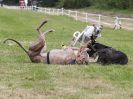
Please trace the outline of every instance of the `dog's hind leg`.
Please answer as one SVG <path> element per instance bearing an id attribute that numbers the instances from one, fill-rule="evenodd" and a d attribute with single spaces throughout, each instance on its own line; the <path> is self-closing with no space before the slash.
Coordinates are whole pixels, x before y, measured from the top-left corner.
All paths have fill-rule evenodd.
<path id="1" fill-rule="evenodd" d="M 46 43 L 45 38 L 47 33 L 55 31 L 52 29 L 45 32 L 43 32 L 40 30 L 42 26 L 46 23 L 47 23 L 47 21 L 43 21 L 45 22 L 41 22 L 43 23 L 36 29 L 38 33 L 38 37 L 37 42 L 36 42 L 31 45 L 30 44 L 29 50 L 31 54 L 32 52 L 33 56 L 38 55 L 40 55 L 40 53 L 45 51 L 46 49 Z M 43 50 L 43 51 L 42 52 L 42 50 Z"/>
<path id="2" fill-rule="evenodd" d="M 44 41 L 45 41 L 42 34 L 43 34 L 40 29 L 41 29 L 42 26 L 46 23 L 48 22 L 46 21 L 44 21 L 40 24 L 42 25 L 38 25 L 40 26 L 36 29 L 39 34 L 38 37 L 37 41 L 30 45 L 29 47 L 29 51 L 38 52 L 39 52 L 40 49 L 42 49 L 45 43 Z"/>

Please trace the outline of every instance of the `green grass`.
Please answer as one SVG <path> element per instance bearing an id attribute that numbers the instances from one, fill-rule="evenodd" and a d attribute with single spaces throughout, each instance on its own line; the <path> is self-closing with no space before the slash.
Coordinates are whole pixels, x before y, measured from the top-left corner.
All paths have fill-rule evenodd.
<path id="1" fill-rule="evenodd" d="M 122 17 L 129 17 L 133 18 L 133 10 L 131 9 L 122 9 L 124 10 L 120 9 L 115 9 L 117 8 L 112 9 L 108 8 L 108 9 L 103 8 L 99 8 L 94 6 L 95 7 L 88 7 L 80 9 L 78 10 L 83 11 L 84 11 L 92 13 L 101 14 L 109 16 L 113 16 L 113 17 L 117 15 L 117 16 Z"/>
<path id="2" fill-rule="evenodd" d="M 8 99 L 11 98 L 38 99 L 39 97 L 43 98 L 62 99 L 90 99 L 94 98 L 99 99 L 132 99 L 133 97 L 133 45 L 133 31 L 123 30 L 115 30 L 108 28 L 104 28 L 102 33 L 102 37 L 98 39 L 98 42 L 114 47 L 124 52 L 128 55 L 129 59 L 128 65 L 122 66 L 118 65 L 114 65 L 104 66 L 97 64 L 90 64 L 86 66 L 84 65 L 72 65 L 74 66 L 68 65 L 64 66 L 60 65 L 49 65 L 41 63 L 37 64 L 31 63 L 29 59 L 26 55 L 17 45 L 12 42 L 9 42 L 6 44 L 1 43 L 7 38 L 13 38 L 17 40 L 22 43 L 25 48 L 28 49 L 29 42 L 34 41 L 37 36 L 35 29 L 39 24 L 43 20 L 48 20 L 47 25 L 42 29 L 45 30 L 52 28 L 57 30 L 53 33 L 48 34 L 46 38 L 47 42 L 48 50 L 55 48 L 61 48 L 61 44 L 63 43 L 67 45 L 71 39 L 74 32 L 78 30 L 81 31 L 88 24 L 77 21 L 75 21 L 72 19 L 67 17 L 57 16 L 51 16 L 36 12 L 1 9 L 0 10 L 0 57 L 0 98 L 4 98 Z M 13 44 L 12 47 L 8 45 Z"/>

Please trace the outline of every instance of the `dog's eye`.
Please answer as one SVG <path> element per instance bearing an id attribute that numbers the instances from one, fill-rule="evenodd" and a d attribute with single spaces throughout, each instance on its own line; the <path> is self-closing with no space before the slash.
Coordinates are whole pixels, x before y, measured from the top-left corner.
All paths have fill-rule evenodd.
<path id="1" fill-rule="evenodd" d="M 77 55 L 77 57 L 80 57 L 80 55 Z"/>

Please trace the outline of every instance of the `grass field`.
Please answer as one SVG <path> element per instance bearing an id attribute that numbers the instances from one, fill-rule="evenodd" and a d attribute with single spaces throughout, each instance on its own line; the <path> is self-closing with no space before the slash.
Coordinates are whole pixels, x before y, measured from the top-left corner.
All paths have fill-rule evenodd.
<path id="1" fill-rule="evenodd" d="M 98 39 L 98 42 L 114 47 L 124 52 L 128 55 L 129 59 L 128 65 L 122 66 L 118 65 L 114 65 L 104 66 L 98 64 L 80 65 L 68 65 L 64 66 L 60 65 L 35 64 L 30 62 L 29 58 L 26 55 L 17 45 L 12 42 L 9 42 L 6 44 L 1 43 L 7 38 L 13 38 L 21 42 L 23 46 L 27 49 L 30 41 L 31 42 L 36 39 L 37 35 L 35 28 L 39 25 L 42 20 L 48 20 L 47 25 L 42 29 L 44 30 L 52 28 L 56 30 L 55 32 L 47 35 L 47 42 L 48 50 L 55 48 L 61 48 L 62 43 L 67 45 L 71 39 L 73 33 L 78 30 L 81 31 L 88 24 L 77 21 L 75 21 L 72 19 L 67 17 L 57 16 L 51 16 L 40 13 L 27 11 L 12 10 L 2 9 L 0 7 L 0 99 L 60 99 L 133 99 L 133 38 L 133 31 L 121 30 L 115 30 L 108 28 L 104 28 L 102 33 L 102 37 Z"/>
<path id="2" fill-rule="evenodd" d="M 95 13 L 100 14 L 98 13 L 109 16 L 113 16 L 113 17 L 117 15 L 117 16 L 122 17 L 126 17 L 133 18 L 133 10 L 131 9 L 122 9 L 124 10 L 120 9 L 114 9 L 116 8 L 112 9 L 99 8 L 95 7 L 88 7 L 80 9 L 79 10 L 88 12 L 93 13 L 91 12 Z"/>

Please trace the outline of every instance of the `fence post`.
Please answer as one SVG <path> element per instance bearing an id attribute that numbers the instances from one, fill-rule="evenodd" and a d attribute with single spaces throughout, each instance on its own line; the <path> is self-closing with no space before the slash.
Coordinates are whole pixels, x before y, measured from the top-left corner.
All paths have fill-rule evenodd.
<path id="1" fill-rule="evenodd" d="M 75 11 L 75 16 L 77 22 L 78 19 L 78 13 L 79 12 Z"/>
<path id="2" fill-rule="evenodd" d="M 68 10 L 68 16 L 70 16 L 71 12 L 71 10 Z"/>
<path id="3" fill-rule="evenodd" d="M 62 8 L 62 17 L 64 14 L 64 8 Z"/>
<path id="4" fill-rule="evenodd" d="M 88 13 L 86 13 L 86 24 L 88 21 Z"/>
<path id="5" fill-rule="evenodd" d="M 57 14 L 57 9 L 53 9 L 56 11 L 54 11 L 56 16 Z"/>
<path id="6" fill-rule="evenodd" d="M 54 7 L 53 9 L 53 16 L 54 14 Z"/>
<path id="7" fill-rule="evenodd" d="M 99 25 L 101 25 L 101 15 L 99 13 L 98 17 L 99 15 Z"/>
<path id="8" fill-rule="evenodd" d="M 44 12 L 46 13 L 46 8 L 44 8 Z"/>
<path id="9" fill-rule="evenodd" d="M 51 10 L 49 7 L 49 13 L 50 15 L 50 10 Z"/>
<path id="10" fill-rule="evenodd" d="M 57 9 L 57 15 L 60 15 L 60 9 Z"/>
<path id="11" fill-rule="evenodd" d="M 41 12 L 42 12 L 42 8 L 38 7 L 38 11 Z"/>

